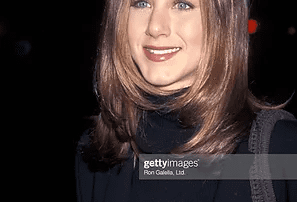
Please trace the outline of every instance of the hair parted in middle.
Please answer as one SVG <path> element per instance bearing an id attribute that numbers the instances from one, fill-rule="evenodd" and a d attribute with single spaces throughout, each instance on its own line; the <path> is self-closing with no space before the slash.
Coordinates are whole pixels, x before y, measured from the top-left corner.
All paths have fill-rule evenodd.
<path id="1" fill-rule="evenodd" d="M 173 111 L 180 111 L 179 120 L 184 127 L 194 127 L 200 124 L 201 128 L 192 139 L 180 147 L 174 149 L 171 153 L 183 154 L 187 153 L 210 154 L 226 154 L 234 152 L 237 140 L 248 134 L 252 121 L 255 117 L 255 112 L 262 109 L 266 110 L 283 108 L 286 103 L 278 106 L 273 106 L 260 101 L 250 92 L 248 82 L 248 57 L 249 49 L 248 18 L 248 6 L 244 0 L 200 0 L 200 6 L 202 18 L 203 36 L 204 42 L 202 56 L 195 73 L 196 78 L 194 83 L 185 92 L 165 105 Z M 130 145 L 137 156 L 138 154 L 137 146 L 135 142 L 135 136 L 138 124 L 144 113 L 149 110 L 157 110 L 163 107 L 153 104 L 146 98 L 146 94 L 157 95 L 170 95 L 178 91 L 165 91 L 149 83 L 144 79 L 132 58 L 128 43 L 127 25 L 131 0 L 107 0 L 105 7 L 99 45 L 99 54 L 96 61 L 95 82 L 95 89 L 98 93 L 101 112 L 97 120 L 92 139 L 98 159 L 111 166 L 123 161 L 127 155 Z"/>

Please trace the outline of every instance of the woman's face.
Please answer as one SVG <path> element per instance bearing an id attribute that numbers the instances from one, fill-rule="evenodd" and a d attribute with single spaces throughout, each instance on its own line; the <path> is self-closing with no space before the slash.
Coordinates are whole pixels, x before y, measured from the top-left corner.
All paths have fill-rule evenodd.
<path id="1" fill-rule="evenodd" d="M 194 79 L 194 72 L 200 59 L 202 44 L 203 44 L 201 14 L 199 0 L 147 0 L 143 1 L 139 0 L 131 0 L 131 4 L 128 23 L 128 34 L 129 44 L 133 60 L 136 62 L 145 80 L 154 85 L 158 86 L 162 89 L 167 90 L 174 90 L 183 88 L 191 85 Z"/>

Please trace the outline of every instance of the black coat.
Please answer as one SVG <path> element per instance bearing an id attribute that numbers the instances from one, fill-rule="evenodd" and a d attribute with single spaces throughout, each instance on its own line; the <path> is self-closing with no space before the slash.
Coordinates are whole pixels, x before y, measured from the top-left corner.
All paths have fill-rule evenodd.
<path id="1" fill-rule="evenodd" d="M 128 193 L 130 193 L 130 188 L 127 184 L 131 183 L 131 171 L 134 167 L 124 166 L 119 176 L 117 173 L 118 166 L 116 166 L 108 172 L 91 172 L 88 168 L 87 164 L 82 160 L 81 153 L 77 152 L 75 159 L 75 167 L 77 191 L 77 202 L 108 201 L 133 201 Z M 187 188 L 183 186 L 179 186 L 177 190 L 181 190 L 179 197 L 172 199 L 167 198 L 161 200 L 162 196 L 154 198 L 147 198 L 147 201 L 192 201 L 215 202 L 239 202 L 252 202 L 251 195 L 250 180 L 208 180 L 206 181 L 201 181 L 203 184 L 203 188 L 198 190 L 193 197 L 186 196 Z M 275 124 L 274 129 L 271 134 L 269 149 L 269 154 L 297 154 L 297 121 L 281 120 Z M 292 202 L 297 202 L 297 180 L 272 180 L 273 187 L 277 202 L 283 202 L 287 201 Z M 241 142 L 238 146 L 236 154 L 253 154 L 248 149 L 248 140 L 246 140 Z M 82 136 L 81 141 L 87 144 L 88 138 L 88 134 L 86 133 Z M 139 198 L 135 201 L 145 201 L 144 198 L 140 200 Z M 133 161 L 133 159 L 129 159 L 128 161 Z"/>

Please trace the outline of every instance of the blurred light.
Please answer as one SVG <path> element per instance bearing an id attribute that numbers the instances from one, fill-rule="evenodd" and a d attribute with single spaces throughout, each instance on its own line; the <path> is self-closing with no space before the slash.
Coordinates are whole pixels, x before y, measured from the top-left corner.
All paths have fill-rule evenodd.
<path id="1" fill-rule="evenodd" d="M 293 35 L 296 33 L 296 29 L 292 26 L 288 28 L 288 34 Z"/>
<path id="2" fill-rule="evenodd" d="M 258 25 L 257 21 L 252 19 L 250 20 L 248 20 L 248 32 L 251 34 L 255 33 L 257 29 Z"/>
<path id="3" fill-rule="evenodd" d="M 26 40 L 23 40 L 16 42 L 15 47 L 15 51 L 17 55 L 22 57 L 28 55 L 31 50 L 31 46 L 30 42 L 29 42 Z"/>

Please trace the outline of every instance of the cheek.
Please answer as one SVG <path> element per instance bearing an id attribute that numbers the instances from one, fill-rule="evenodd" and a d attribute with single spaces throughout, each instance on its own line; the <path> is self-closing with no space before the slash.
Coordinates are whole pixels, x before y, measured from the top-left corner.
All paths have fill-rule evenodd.
<path id="1" fill-rule="evenodd" d="M 135 31 L 137 31 L 135 28 L 135 22 L 137 21 L 131 19 L 134 19 L 133 16 L 130 15 L 128 21 L 128 30 L 127 28 L 128 36 L 128 40 L 130 41 L 128 41 L 130 45 L 133 43 L 133 39 L 135 38 Z"/>
<path id="2" fill-rule="evenodd" d="M 136 58 L 136 54 L 138 53 L 137 48 L 140 47 L 141 42 L 141 38 L 142 34 L 143 26 L 142 20 L 143 21 L 138 15 L 131 13 L 128 20 L 128 26 L 127 30 L 128 36 L 128 43 L 130 48 L 131 54 L 134 59 Z"/>
<path id="3" fill-rule="evenodd" d="M 128 31 L 127 29 L 129 39 L 129 43 L 134 42 L 136 42 L 141 36 L 145 31 L 146 26 L 146 22 L 144 14 L 143 14 L 136 12 L 130 12 L 129 18 L 128 21 Z"/>
<path id="4" fill-rule="evenodd" d="M 202 35 L 203 37 L 202 29 L 202 25 L 199 18 L 198 19 L 199 20 L 192 20 L 197 18 L 194 17 L 189 19 L 182 21 L 182 26 L 180 26 L 180 32 L 183 39 L 187 45 L 188 50 L 189 49 L 194 48 L 196 49 L 201 47 L 202 43 Z"/>

